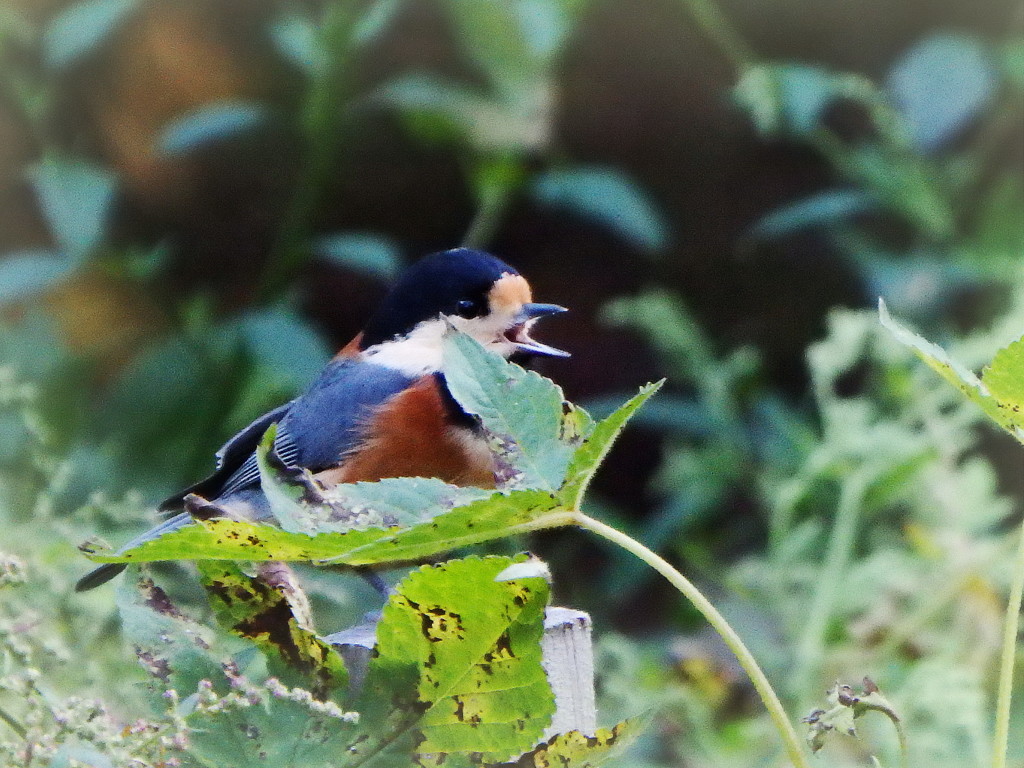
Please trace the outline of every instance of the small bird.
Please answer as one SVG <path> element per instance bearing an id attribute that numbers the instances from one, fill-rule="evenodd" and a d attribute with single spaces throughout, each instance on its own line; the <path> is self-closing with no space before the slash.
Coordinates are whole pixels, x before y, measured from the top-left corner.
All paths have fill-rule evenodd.
<path id="1" fill-rule="evenodd" d="M 404 271 L 360 333 L 340 351 L 302 395 L 258 418 L 221 446 L 214 474 L 164 501 L 158 509 L 173 516 L 125 545 L 123 551 L 193 522 L 184 506 L 192 493 L 239 519 L 266 520 L 273 517 L 262 491 L 255 451 L 266 430 L 276 422 L 275 452 L 287 467 L 308 469 L 324 485 L 408 476 L 435 477 L 453 484 L 494 487 L 494 460 L 477 422 L 462 410 L 447 388 L 441 368 L 443 338 L 450 325 L 470 335 L 488 349 L 508 358 L 514 355 L 568 357 L 568 353 L 532 339 L 528 333 L 538 318 L 567 311 L 561 305 L 533 303 L 529 284 L 513 267 L 483 251 L 461 248 L 427 255 Z M 107 563 L 86 574 L 76 585 L 76 591 L 88 591 L 110 580 L 127 566 Z"/>

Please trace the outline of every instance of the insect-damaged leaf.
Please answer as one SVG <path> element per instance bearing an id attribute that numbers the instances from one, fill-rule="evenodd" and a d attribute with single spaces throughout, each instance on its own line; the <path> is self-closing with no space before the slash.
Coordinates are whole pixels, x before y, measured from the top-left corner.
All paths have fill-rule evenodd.
<path id="1" fill-rule="evenodd" d="M 336 564 L 363 565 L 405 561 L 428 557 L 458 547 L 471 545 L 546 526 L 538 520 L 560 507 L 554 495 L 540 491 L 514 491 L 507 493 L 493 493 L 488 497 L 454 509 L 410 527 L 397 526 L 312 535 L 281 530 L 275 526 L 220 518 L 198 521 L 122 552 L 99 551 L 89 556 L 96 562 L 145 562 L 182 559 L 204 560 L 291 561 L 329 561 Z"/>
<path id="2" fill-rule="evenodd" d="M 600 729 L 592 736 L 588 736 L 578 731 L 573 731 L 557 734 L 519 757 L 516 761 L 499 765 L 488 766 L 488 768 L 547 768 L 552 765 L 561 768 L 596 768 L 615 756 L 632 741 L 638 729 L 638 720 L 631 719 L 619 723 L 610 729 Z"/>
<path id="3" fill-rule="evenodd" d="M 179 701 L 178 712 L 189 728 L 189 754 L 204 765 L 238 768 L 331 768 L 356 734 L 356 718 L 330 702 L 317 702 L 306 689 L 290 689 L 273 680 L 248 678 L 238 665 L 222 636 L 215 641 L 211 631 L 180 612 L 160 589 L 145 579 L 137 585 L 127 583 L 119 589 L 119 606 L 125 634 L 136 647 L 140 662 L 156 679 L 153 689 L 160 708 L 166 707 L 165 691 L 174 690 Z"/>
<path id="4" fill-rule="evenodd" d="M 357 706 L 366 722 L 376 723 L 364 741 L 354 743 L 349 752 L 357 764 L 388 765 L 413 750 L 429 762 L 431 756 L 477 753 L 483 761 L 503 761 L 533 746 L 554 713 L 553 697 L 541 663 L 541 639 L 549 586 L 542 577 L 495 582 L 495 576 L 525 557 L 474 557 L 423 567 L 408 576 L 385 607 L 377 632 L 379 654 L 372 660 L 363 699 Z M 395 693 L 395 678 L 409 681 L 404 693 Z"/>
<path id="5" fill-rule="evenodd" d="M 1024 443 L 1024 386 L 1022 376 L 1024 372 L 1024 339 L 1019 340 L 1000 351 L 983 373 L 981 378 L 951 359 L 944 350 L 904 327 L 891 318 L 884 303 L 880 302 L 880 321 L 900 342 L 909 347 L 929 366 L 957 388 L 970 400 L 978 405 L 990 418 L 1020 441 Z"/>
<path id="6" fill-rule="evenodd" d="M 251 641 L 267 655 L 271 668 L 279 677 L 296 682 L 320 695 L 346 684 L 347 674 L 343 659 L 337 651 L 315 633 L 307 597 L 297 583 L 291 570 L 282 563 L 268 564 L 259 569 L 259 578 L 249 576 L 232 563 L 221 561 L 200 562 L 201 578 L 219 623 L 237 636 Z"/>
<path id="7" fill-rule="evenodd" d="M 154 692 L 159 696 L 166 687 L 183 692 L 183 697 L 196 689 L 200 680 L 221 677 L 222 659 L 214 647 L 213 633 L 207 628 L 183 614 L 171 602 L 167 595 L 149 579 L 140 579 L 136 585 L 126 578 L 117 590 L 117 602 L 124 634 L 133 644 L 144 668 L 161 682 Z"/>
<path id="8" fill-rule="evenodd" d="M 663 385 L 663 380 L 642 387 L 638 393 L 595 426 L 574 453 L 568 468 L 565 481 L 559 496 L 570 509 L 579 509 L 584 494 L 597 469 L 630 419 Z"/>
<path id="9" fill-rule="evenodd" d="M 449 389 L 464 411 L 479 417 L 484 428 L 492 437 L 492 446 L 499 462 L 499 483 L 521 488 L 533 488 L 554 491 L 562 485 L 567 467 L 575 449 L 592 428 L 592 423 L 582 410 L 570 408 L 571 421 L 566 419 L 566 405 L 562 391 L 551 381 L 489 352 L 467 334 L 452 332 L 446 336 L 444 350 L 444 374 Z"/>
<path id="10" fill-rule="evenodd" d="M 483 489 L 458 487 L 434 478 L 386 478 L 379 481 L 342 484 L 326 488 L 318 484 L 308 471 L 284 466 L 270 450 L 276 435 L 276 425 L 270 426 L 257 449 L 257 459 L 260 469 L 262 489 L 277 520 L 285 530 L 306 534 L 335 533 L 372 528 L 387 528 L 399 526 L 412 526 L 429 520 L 452 507 L 489 496 L 491 492 Z"/>

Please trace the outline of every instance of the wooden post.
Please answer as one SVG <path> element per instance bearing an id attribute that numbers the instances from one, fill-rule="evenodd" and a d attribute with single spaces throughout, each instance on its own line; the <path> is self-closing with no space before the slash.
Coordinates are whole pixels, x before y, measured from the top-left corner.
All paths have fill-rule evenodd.
<path id="1" fill-rule="evenodd" d="M 592 737 L 597 729 L 591 620 L 587 613 L 569 608 L 548 607 L 545 617 L 545 630 L 542 642 L 542 663 L 554 694 L 556 710 L 551 723 L 544 733 L 543 739 L 547 739 L 556 734 L 575 730 Z"/>

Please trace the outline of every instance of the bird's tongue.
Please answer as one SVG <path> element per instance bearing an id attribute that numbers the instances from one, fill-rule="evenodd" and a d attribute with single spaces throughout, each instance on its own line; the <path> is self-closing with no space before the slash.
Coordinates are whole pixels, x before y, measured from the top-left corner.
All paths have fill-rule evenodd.
<path id="1" fill-rule="evenodd" d="M 529 335 L 529 327 L 533 323 L 523 323 L 513 327 L 506 333 L 506 337 L 515 345 L 517 351 L 528 354 L 555 357 L 570 357 L 570 353 L 560 349 L 544 344 L 533 339 Z"/>

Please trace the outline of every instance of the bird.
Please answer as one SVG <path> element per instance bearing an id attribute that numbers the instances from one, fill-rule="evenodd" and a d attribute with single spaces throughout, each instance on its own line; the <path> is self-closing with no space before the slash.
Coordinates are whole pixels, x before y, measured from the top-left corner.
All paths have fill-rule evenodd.
<path id="1" fill-rule="evenodd" d="M 261 488 L 256 449 L 269 426 L 277 424 L 273 449 L 285 467 L 306 469 L 324 486 L 394 477 L 434 477 L 456 485 L 495 487 L 495 463 L 479 421 L 463 411 L 448 389 L 442 370 L 442 344 L 448 329 L 453 326 L 504 358 L 527 356 L 569 357 L 569 353 L 533 339 L 529 333 L 538 319 L 568 311 L 560 305 L 533 302 L 530 284 L 516 269 L 490 253 L 467 247 L 428 254 L 405 269 L 369 318 L 362 331 L 338 352 L 303 394 L 261 416 L 228 440 L 216 453 L 215 471 L 208 477 L 163 501 L 158 509 L 169 518 L 121 547 L 120 553 L 195 521 L 186 507 L 198 496 L 232 517 L 259 521 L 273 518 Z M 102 585 L 126 569 L 124 563 L 101 564 L 78 581 L 74 589 L 80 593 Z"/>

